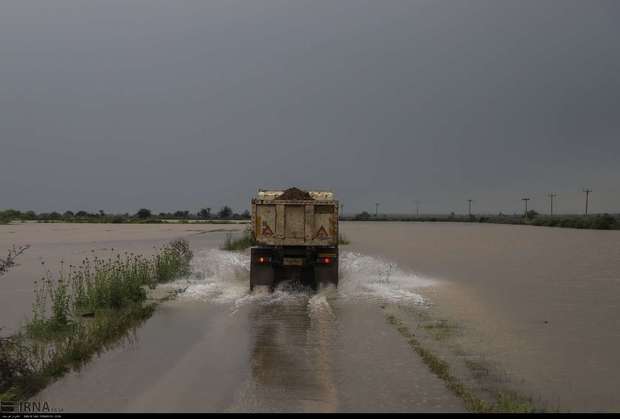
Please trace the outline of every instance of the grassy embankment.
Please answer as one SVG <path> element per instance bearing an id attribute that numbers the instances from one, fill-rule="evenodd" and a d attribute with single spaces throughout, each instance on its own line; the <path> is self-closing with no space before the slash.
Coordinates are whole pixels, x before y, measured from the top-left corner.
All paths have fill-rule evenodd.
<path id="1" fill-rule="evenodd" d="M 32 319 L 15 335 L 0 339 L 0 400 L 24 400 L 31 397 L 71 369 L 78 369 L 96 354 L 116 344 L 152 315 L 157 302 L 148 299 L 148 289 L 189 273 L 189 264 L 192 254 L 187 241 L 177 239 L 161 249 L 151 258 L 126 253 L 109 259 L 85 258 L 79 266 L 62 267 L 60 273 L 55 277 L 49 274 L 35 285 Z"/>
<path id="2" fill-rule="evenodd" d="M 256 241 L 253 236 L 250 230 L 245 230 L 241 236 L 233 240 L 232 234 L 228 234 L 225 242 L 223 246 L 222 245 L 222 250 L 235 251 L 241 251 L 253 246 L 256 245 Z M 339 234 L 339 245 L 347 245 L 351 243 L 344 234 Z"/>
<path id="3" fill-rule="evenodd" d="M 473 383 L 471 377 L 476 381 L 488 379 L 491 372 L 484 363 L 465 359 L 463 363 L 466 370 L 465 375 L 472 376 L 466 380 L 459 378 L 463 371 L 457 374 L 456 369 L 439 356 L 426 339 L 430 338 L 440 345 L 446 345 L 446 341 L 455 331 L 457 326 L 444 321 L 420 324 L 415 328 L 416 333 L 411 332 L 410 328 L 392 313 L 386 313 L 386 320 L 405 338 L 412 349 L 416 352 L 431 371 L 446 384 L 447 388 L 462 400 L 467 410 L 474 413 L 526 413 L 545 412 L 542 408 L 538 407 L 531 399 L 511 389 L 505 388 L 495 388 L 479 383 Z M 425 331 L 428 336 L 423 336 Z"/>
<path id="4" fill-rule="evenodd" d="M 586 215 L 556 215 L 552 216 L 533 213 L 529 213 L 528 216 L 510 215 L 503 215 L 465 216 L 455 215 L 415 216 L 404 216 L 382 215 L 376 217 L 365 214 L 359 214 L 353 217 L 343 217 L 342 220 L 353 221 L 382 221 L 386 222 L 393 221 L 432 222 L 464 222 L 541 226 L 570 228 L 583 229 L 616 230 L 620 230 L 620 216 L 607 214 Z"/>

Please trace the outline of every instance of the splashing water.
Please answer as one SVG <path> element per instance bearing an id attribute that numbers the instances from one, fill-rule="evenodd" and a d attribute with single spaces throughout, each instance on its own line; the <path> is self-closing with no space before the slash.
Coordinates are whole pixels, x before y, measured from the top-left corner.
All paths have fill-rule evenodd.
<path id="1" fill-rule="evenodd" d="M 341 298 L 350 299 L 361 299 L 391 302 L 410 302 L 418 304 L 425 304 L 425 299 L 416 292 L 420 288 L 431 286 L 437 283 L 433 280 L 421 277 L 401 270 L 396 264 L 374 257 L 351 252 L 342 252 L 340 259 L 340 270 L 342 275 L 338 288 L 338 293 Z"/>
<path id="2" fill-rule="evenodd" d="M 249 287 L 249 272 L 250 258 L 248 253 L 229 252 L 216 249 L 208 249 L 197 254 L 192 261 L 193 276 L 187 280 L 187 287 L 181 299 L 200 300 L 224 304 L 232 304 L 234 308 L 250 303 L 269 304 L 292 303 L 308 303 L 312 312 L 332 312 L 328 302 L 333 298 L 346 301 L 361 300 L 383 302 L 405 302 L 425 305 L 426 300 L 416 292 L 419 288 L 435 285 L 435 281 L 405 272 L 393 263 L 374 257 L 351 252 L 342 252 L 340 258 L 340 280 L 337 288 L 329 287 L 322 289 L 317 293 L 295 287 L 289 282 L 280 283 L 273 293 L 259 287 L 250 294 Z"/>

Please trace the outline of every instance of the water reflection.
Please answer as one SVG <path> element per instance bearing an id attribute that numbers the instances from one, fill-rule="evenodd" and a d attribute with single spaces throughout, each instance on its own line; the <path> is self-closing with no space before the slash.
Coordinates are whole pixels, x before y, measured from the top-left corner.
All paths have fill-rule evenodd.
<path id="1" fill-rule="evenodd" d="M 258 410 L 265 410 L 266 405 L 271 410 L 300 411 L 335 411 L 337 407 L 336 389 L 333 380 L 332 360 L 330 356 L 336 343 L 337 320 L 323 291 L 317 294 L 298 293 L 296 301 L 281 301 L 253 306 L 248 312 L 253 342 L 250 360 L 253 392 L 260 404 L 254 407 Z"/>

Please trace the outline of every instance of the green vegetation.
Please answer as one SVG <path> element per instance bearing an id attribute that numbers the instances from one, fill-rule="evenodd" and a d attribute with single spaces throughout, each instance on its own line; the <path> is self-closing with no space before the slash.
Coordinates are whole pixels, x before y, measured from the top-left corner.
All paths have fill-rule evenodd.
<path id="1" fill-rule="evenodd" d="M 363 212 L 352 217 L 342 217 L 341 220 L 356 221 L 402 221 L 425 222 L 466 222 L 543 226 L 585 229 L 616 230 L 620 229 L 620 215 L 601 214 L 591 215 L 556 215 L 552 216 L 546 215 L 541 215 L 535 211 L 531 210 L 525 215 L 508 215 L 504 214 L 477 216 L 464 216 L 452 214 L 448 215 L 420 216 L 411 216 L 381 215 L 377 217 L 373 216 L 366 212 Z"/>
<path id="2" fill-rule="evenodd" d="M 441 320 L 427 323 L 422 326 L 435 340 L 443 340 L 453 335 L 457 332 L 458 328 L 457 326 L 447 321 L 448 320 Z"/>
<path id="3" fill-rule="evenodd" d="M 57 277 L 49 275 L 36 284 L 32 318 L 19 334 L 0 339 L 0 399 L 25 399 L 34 395 L 48 384 L 71 369 L 80 367 L 94 355 L 116 343 L 148 318 L 154 311 L 155 303 L 147 301 L 147 290 L 159 284 L 189 274 L 189 265 L 192 254 L 187 241 L 177 240 L 160 249 L 157 254 L 149 258 L 129 253 L 108 259 L 85 258 L 79 266 L 62 267 Z"/>
<path id="4" fill-rule="evenodd" d="M 452 374 L 449 364 L 423 346 L 405 324 L 393 315 L 390 314 L 386 316 L 388 322 L 395 327 L 402 336 L 406 339 L 413 350 L 417 353 L 432 372 L 445 382 L 446 386 L 456 395 L 463 400 L 465 406 L 468 411 L 476 413 L 528 413 L 541 412 L 542 410 L 536 408 L 530 400 L 513 392 L 500 392 L 495 395 L 495 401 L 490 403 L 477 396 L 473 391 L 462 383 L 456 376 Z"/>
<path id="5" fill-rule="evenodd" d="M 107 214 L 101 210 L 96 213 L 91 213 L 81 210 L 74 213 L 73 211 L 43 213 L 38 214 L 33 211 L 22 211 L 10 209 L 4 211 L 0 210 L 0 224 L 5 224 L 14 220 L 19 221 L 55 222 L 72 223 L 112 223 L 116 224 L 123 223 L 164 223 L 168 222 L 193 223 L 230 223 L 236 220 L 246 220 L 250 219 L 250 214 L 247 210 L 240 214 L 234 212 L 229 206 L 225 206 L 216 214 L 211 214 L 210 208 L 200 210 L 194 214 L 189 211 L 177 211 L 170 213 L 161 212 L 157 215 L 147 208 L 142 208 L 132 215 L 128 213 L 122 214 Z"/>
<path id="6" fill-rule="evenodd" d="M 221 250 L 234 251 L 241 251 L 255 245 L 256 241 L 251 231 L 246 229 L 241 236 L 235 239 L 234 240 L 231 233 L 227 234 L 226 240 Z"/>

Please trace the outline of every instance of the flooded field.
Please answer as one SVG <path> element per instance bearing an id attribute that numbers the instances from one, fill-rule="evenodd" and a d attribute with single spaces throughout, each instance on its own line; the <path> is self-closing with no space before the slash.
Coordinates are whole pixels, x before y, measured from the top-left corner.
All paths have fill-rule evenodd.
<path id="1" fill-rule="evenodd" d="M 410 308 L 432 319 L 454 323 L 460 332 L 444 344 L 484 359 L 504 373 L 508 384 L 564 410 L 619 410 L 620 367 L 615 363 L 620 346 L 620 232 L 590 231 L 492 225 L 413 223 L 342 223 L 341 228 L 352 243 L 341 248 L 339 287 L 312 293 L 284 281 L 272 295 L 264 290 L 248 293 L 249 255 L 218 250 L 229 229 L 241 230 L 242 226 L 143 225 L 139 226 L 70 225 L 0 225 L 0 245 L 7 247 L 10 243 L 34 245 L 10 274 L 0 279 L 2 325 L 13 327 L 29 312 L 33 277 L 41 277 L 41 258 L 53 270 L 60 259 L 79 258 L 93 249 L 105 252 L 114 249 L 146 252 L 171 238 L 188 237 L 194 250 L 193 275 L 168 285 L 186 290 L 175 300 L 160 306 L 154 316 L 130 338 L 81 369 L 62 378 L 36 397 L 67 411 L 463 411 L 466 407 L 423 362 L 396 329 L 386 322 L 385 310 L 394 307 Z"/>
<path id="2" fill-rule="evenodd" d="M 575 411 L 620 411 L 620 366 L 617 361 L 620 350 L 620 232 L 519 226 L 452 223 L 350 223 L 342 227 L 355 248 L 363 253 L 388 258 L 404 270 L 410 270 L 424 276 L 441 280 L 442 286 L 430 288 L 423 294 L 433 302 L 432 317 L 451 320 L 464 329 L 457 339 L 461 351 L 479 355 L 506 374 L 506 380 L 536 397 L 540 397 L 549 407 Z"/>
<path id="3" fill-rule="evenodd" d="M 214 239 L 212 234 L 239 231 L 243 229 L 245 225 L 223 224 L 160 224 L 156 225 L 134 224 L 65 224 L 25 223 L 23 224 L 0 225 L 0 251 L 3 255 L 12 246 L 32 246 L 17 260 L 17 264 L 9 273 L 0 279 L 0 326 L 5 334 L 14 331 L 31 313 L 34 281 L 41 279 L 48 270 L 55 274 L 61 269 L 61 260 L 66 267 L 71 264 L 78 264 L 86 257 L 98 256 L 105 257 L 125 252 L 147 255 L 154 253 L 156 247 L 164 245 L 171 240 L 182 237 L 187 239 L 195 249 L 205 246 L 220 246 L 221 235 Z"/>

